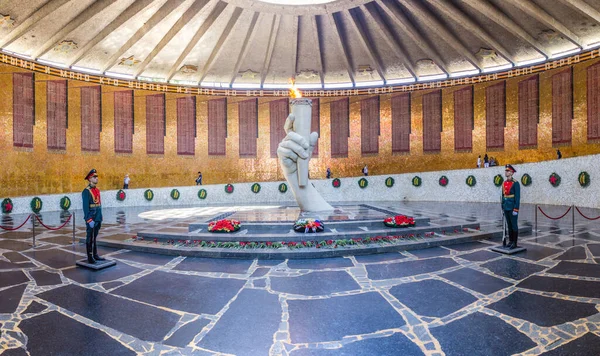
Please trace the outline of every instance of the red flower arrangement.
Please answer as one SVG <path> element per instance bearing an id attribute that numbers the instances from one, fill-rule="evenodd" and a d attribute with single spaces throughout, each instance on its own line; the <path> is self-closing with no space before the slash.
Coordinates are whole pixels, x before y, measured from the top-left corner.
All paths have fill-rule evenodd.
<path id="1" fill-rule="evenodd" d="M 294 231 L 299 232 L 307 233 L 316 232 L 320 232 L 324 231 L 324 227 L 323 223 L 319 220 L 315 219 L 300 219 L 295 222 L 295 223 L 293 227 Z"/>
<path id="2" fill-rule="evenodd" d="M 119 201 L 124 201 L 126 197 L 126 193 L 122 190 L 120 190 L 117 192 L 116 199 Z"/>
<path id="3" fill-rule="evenodd" d="M 1 206 L 2 210 L 2 213 L 7 214 L 11 213 L 13 209 L 13 207 L 12 200 L 9 198 L 5 198 L 2 202 Z"/>
<path id="4" fill-rule="evenodd" d="M 397 216 L 385 218 L 383 222 L 386 227 L 410 227 L 415 226 L 414 218 L 410 217 L 410 218 L 404 215 L 397 215 Z"/>
<path id="5" fill-rule="evenodd" d="M 235 232 L 239 230 L 241 226 L 241 224 L 239 221 L 231 219 L 221 219 L 223 220 L 213 221 L 208 224 L 208 232 L 221 232 L 226 233 Z"/>

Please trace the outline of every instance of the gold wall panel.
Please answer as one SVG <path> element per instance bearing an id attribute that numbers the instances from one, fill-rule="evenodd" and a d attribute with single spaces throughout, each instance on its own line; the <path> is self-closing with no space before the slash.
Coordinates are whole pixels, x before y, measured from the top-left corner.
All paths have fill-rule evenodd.
<path id="1" fill-rule="evenodd" d="M 228 97 L 226 156 L 208 156 L 207 101 L 218 97 L 197 95 L 197 136 L 195 146 L 196 156 L 177 156 L 176 99 L 187 94 L 165 93 L 167 126 L 164 155 L 146 155 L 145 97 L 157 92 L 142 90 L 134 90 L 135 129 L 132 154 L 114 153 L 114 92 L 128 89 L 106 85 L 102 87 L 102 127 L 100 152 L 81 152 L 80 87 L 94 84 L 69 79 L 68 93 L 69 125 L 67 132 L 67 146 L 65 151 L 48 151 L 46 139 L 46 81 L 65 79 L 59 77 L 35 73 L 36 123 L 34 127 L 34 148 L 26 149 L 13 147 L 12 122 L 13 114 L 12 73 L 26 70 L 8 65 L 0 65 L 0 168 L 0 197 L 45 194 L 79 191 L 85 186 L 84 175 L 93 167 L 99 171 L 101 189 L 120 189 L 125 173 L 130 175 L 132 188 L 193 185 L 198 171 L 203 171 L 204 184 L 217 184 L 282 180 L 283 176 L 276 159 L 270 157 L 270 133 L 269 102 L 278 98 L 258 97 L 259 133 L 256 158 L 238 158 L 239 138 L 238 102 L 250 97 Z M 453 92 L 461 87 L 442 88 L 442 112 L 443 126 L 441 152 L 437 154 L 423 153 L 422 96 L 429 91 L 416 91 L 411 94 L 411 115 L 410 154 L 391 154 L 391 96 L 397 94 L 380 94 L 381 131 L 378 155 L 362 155 L 360 137 L 361 126 L 360 101 L 366 96 L 350 96 L 350 130 L 348 158 L 331 158 L 331 141 L 330 102 L 341 98 L 320 98 L 321 134 L 319 140 L 319 157 L 311 160 L 310 171 L 311 178 L 324 178 L 327 166 L 331 168 L 334 177 L 360 176 L 363 165 L 367 164 L 372 175 L 468 168 L 475 167 L 477 156 L 486 154 L 485 101 L 485 88 L 497 82 L 488 82 L 474 85 L 474 113 L 473 148 L 471 152 L 454 152 L 454 111 Z M 556 155 L 551 138 L 552 116 L 552 75 L 561 68 L 540 73 L 540 119 L 537 149 L 518 150 L 518 82 L 529 77 L 524 76 L 506 79 L 506 105 L 505 149 L 486 153 L 497 158 L 501 164 L 510 163 L 515 164 L 555 159 Z M 560 147 L 564 157 L 569 157 L 600 153 L 600 143 L 587 143 L 586 68 L 598 59 L 573 65 L 574 111 L 572 145 Z"/>

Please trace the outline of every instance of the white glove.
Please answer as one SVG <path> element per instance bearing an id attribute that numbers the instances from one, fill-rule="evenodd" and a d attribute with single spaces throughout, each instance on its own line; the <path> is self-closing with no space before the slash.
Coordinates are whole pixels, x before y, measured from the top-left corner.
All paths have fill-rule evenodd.
<path id="1" fill-rule="evenodd" d="M 96 222 L 92 221 L 88 223 L 89 227 L 93 229 L 95 225 L 95 223 Z"/>
<path id="2" fill-rule="evenodd" d="M 512 213 L 513 216 L 517 216 L 518 214 L 518 212 L 514 211 Z"/>

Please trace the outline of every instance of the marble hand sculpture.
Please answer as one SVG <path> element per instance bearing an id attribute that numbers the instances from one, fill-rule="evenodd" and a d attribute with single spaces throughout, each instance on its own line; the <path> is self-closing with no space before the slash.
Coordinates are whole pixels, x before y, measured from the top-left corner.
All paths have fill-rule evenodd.
<path id="1" fill-rule="evenodd" d="M 277 151 L 281 168 L 301 210 L 304 212 L 309 212 L 333 210 L 333 206 L 329 205 L 311 183 L 301 185 L 299 181 L 298 167 L 309 166 L 305 164 L 298 164 L 304 161 L 307 163 L 310 159 L 318 139 L 318 135 L 315 131 L 311 133 L 308 140 L 296 132 L 296 119 L 292 113 L 287 118 L 284 127 L 286 134 L 285 138 L 280 142 Z"/>

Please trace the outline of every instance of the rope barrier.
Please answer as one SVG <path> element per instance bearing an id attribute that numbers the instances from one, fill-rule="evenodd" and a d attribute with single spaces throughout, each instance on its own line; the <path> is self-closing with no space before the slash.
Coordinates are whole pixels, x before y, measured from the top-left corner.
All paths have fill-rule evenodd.
<path id="1" fill-rule="evenodd" d="M 49 230 L 55 230 L 53 231 L 59 230 L 66 226 L 69 222 L 72 216 L 72 213 L 67 219 L 64 224 L 59 227 L 56 228 L 50 227 L 44 224 L 40 218 L 36 215 L 35 217 L 42 226 Z"/>
<path id="2" fill-rule="evenodd" d="M 599 216 L 595 218 L 590 218 L 583 214 L 579 209 L 579 208 L 576 207 L 576 209 L 581 216 L 588 220 L 596 220 L 600 219 L 600 216 Z"/>
<path id="3" fill-rule="evenodd" d="M 25 221 L 19 226 L 17 228 L 13 228 L 5 227 L 0 225 L 0 229 L 6 230 L 9 231 L 14 231 L 19 229 L 25 225 L 31 217 L 31 215 L 29 215 Z"/>
<path id="4" fill-rule="evenodd" d="M 538 206 L 539 211 L 546 217 L 552 220 L 558 220 L 562 218 L 567 215 L 572 208 L 573 207 L 569 207 L 569 209 L 561 216 L 557 218 L 554 218 L 549 216 Z"/>

